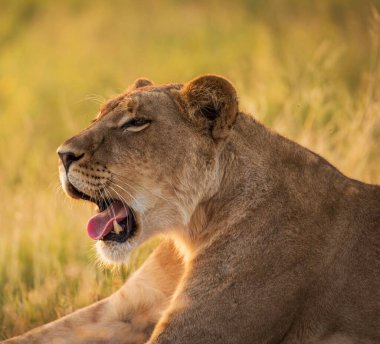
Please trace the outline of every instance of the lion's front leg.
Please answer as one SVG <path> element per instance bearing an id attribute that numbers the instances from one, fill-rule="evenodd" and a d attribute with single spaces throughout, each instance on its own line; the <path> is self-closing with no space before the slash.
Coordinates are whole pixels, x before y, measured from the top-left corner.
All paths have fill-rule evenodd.
<path id="1" fill-rule="evenodd" d="M 167 306 L 181 276 L 183 271 L 182 261 L 171 242 L 167 241 L 162 243 L 152 254 L 139 270 L 135 272 L 127 282 L 115 293 L 107 298 L 53 322 L 35 329 L 21 336 L 15 337 L 4 342 L 8 344 L 66 343 L 74 344 L 119 343 L 143 343 L 148 340 L 155 325 Z"/>

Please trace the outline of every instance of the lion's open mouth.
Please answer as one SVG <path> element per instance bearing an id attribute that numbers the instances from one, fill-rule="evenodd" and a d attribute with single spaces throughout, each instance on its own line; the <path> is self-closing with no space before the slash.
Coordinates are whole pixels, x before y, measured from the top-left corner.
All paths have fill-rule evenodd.
<path id="1" fill-rule="evenodd" d="M 122 243 L 132 238 L 136 231 L 137 226 L 132 209 L 118 199 L 111 199 L 103 200 L 95 199 L 85 194 L 77 189 L 69 182 L 68 189 L 68 193 L 73 197 L 89 201 L 95 203 L 98 207 L 99 212 L 88 220 L 87 229 L 88 235 L 95 240 L 112 241 Z"/>
<path id="2" fill-rule="evenodd" d="M 95 240 L 124 242 L 131 238 L 134 234 L 136 229 L 136 223 L 133 215 L 131 209 L 119 200 L 112 200 L 106 201 L 97 202 L 99 213 L 92 217 L 88 222 L 87 227 L 87 231 L 90 237 Z"/>

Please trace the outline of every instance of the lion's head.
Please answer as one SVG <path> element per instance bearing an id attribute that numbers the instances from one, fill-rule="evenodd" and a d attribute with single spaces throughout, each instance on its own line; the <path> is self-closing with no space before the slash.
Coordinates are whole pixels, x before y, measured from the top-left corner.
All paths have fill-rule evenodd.
<path id="1" fill-rule="evenodd" d="M 227 80 L 217 76 L 207 75 L 195 79 L 185 84 L 154 85 L 146 79 L 139 79 L 123 94 L 107 102 L 90 126 L 65 142 L 58 150 L 61 161 L 60 166 L 60 178 L 64 189 L 68 195 L 96 203 L 100 211 L 88 221 L 88 235 L 97 241 L 98 250 L 103 258 L 112 261 L 122 261 L 126 259 L 130 250 L 155 234 L 187 227 L 196 206 L 212 195 L 218 187 L 221 177 L 218 165 L 220 152 L 238 113 L 237 95 L 234 88 Z"/>

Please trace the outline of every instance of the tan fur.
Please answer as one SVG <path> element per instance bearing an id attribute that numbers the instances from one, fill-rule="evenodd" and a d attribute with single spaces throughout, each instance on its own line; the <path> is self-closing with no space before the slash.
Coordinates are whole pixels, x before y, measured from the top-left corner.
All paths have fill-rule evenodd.
<path id="1" fill-rule="evenodd" d="M 70 195 L 70 183 L 91 197 L 98 197 L 100 190 L 108 197 L 123 199 L 134 211 L 138 225 L 136 235 L 127 243 L 97 242 L 100 256 L 110 261 L 125 261 L 133 248 L 155 235 L 162 234 L 166 239 L 139 270 L 133 274 L 120 290 L 105 300 L 9 341 L 9 343 L 181 343 L 379 343 L 380 336 L 380 187 L 366 184 L 347 178 L 321 157 L 269 130 L 249 116 L 239 111 L 236 92 L 232 85 L 222 77 L 206 75 L 184 84 L 154 85 L 145 79 L 136 81 L 126 92 L 107 103 L 89 127 L 63 144 L 58 152 L 71 152 L 79 157 L 66 174 L 61 165 L 61 182 Z M 131 117 L 143 117 L 152 120 L 149 126 L 135 132 L 126 131 L 119 127 Z"/>

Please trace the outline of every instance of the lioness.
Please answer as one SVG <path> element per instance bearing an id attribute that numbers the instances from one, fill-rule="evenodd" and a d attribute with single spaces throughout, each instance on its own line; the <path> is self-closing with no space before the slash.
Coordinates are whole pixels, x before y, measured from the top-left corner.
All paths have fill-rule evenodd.
<path id="1" fill-rule="evenodd" d="M 7 342 L 12 343 L 193 343 L 380 343 L 380 187 L 347 178 L 321 157 L 269 130 L 251 117 L 239 111 L 236 91 L 229 81 L 219 76 L 205 75 L 184 84 L 153 85 L 149 80 L 140 79 L 125 93 L 108 102 L 89 127 L 65 142 L 59 149 L 61 182 L 68 195 L 96 203 L 100 211 L 88 221 L 88 235 L 96 241 L 99 253 L 106 261 L 125 262 L 131 250 L 156 234 L 163 234 L 164 240 L 140 269 L 131 276 L 122 288 L 106 299 Z"/>

